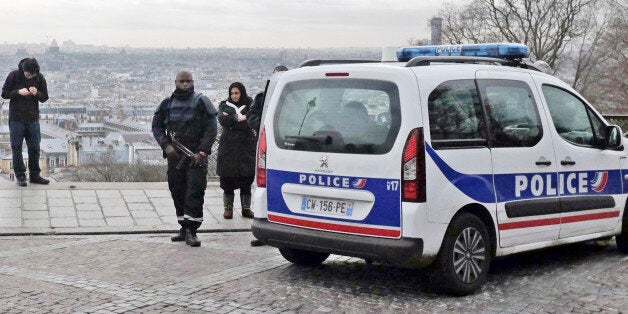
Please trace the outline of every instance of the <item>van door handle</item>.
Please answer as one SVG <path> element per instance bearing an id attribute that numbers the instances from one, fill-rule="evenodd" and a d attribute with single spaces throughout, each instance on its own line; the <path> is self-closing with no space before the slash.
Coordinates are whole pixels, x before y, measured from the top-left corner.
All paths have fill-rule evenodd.
<path id="1" fill-rule="evenodd" d="M 568 165 L 575 165 L 576 163 L 575 161 L 571 160 L 561 160 L 561 165 L 565 166 Z"/>
<path id="2" fill-rule="evenodd" d="M 536 165 L 541 166 L 549 166 L 551 165 L 551 161 L 546 159 L 542 157 L 543 158 L 541 158 L 535 162 Z"/>

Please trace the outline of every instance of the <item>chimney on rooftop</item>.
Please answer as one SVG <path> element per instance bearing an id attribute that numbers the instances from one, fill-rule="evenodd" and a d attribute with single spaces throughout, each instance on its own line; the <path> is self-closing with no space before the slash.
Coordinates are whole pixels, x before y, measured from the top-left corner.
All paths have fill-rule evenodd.
<path id="1" fill-rule="evenodd" d="M 434 45 L 441 45 L 442 43 L 442 18 L 434 17 L 433 17 L 430 22 L 431 28 L 431 44 Z"/>

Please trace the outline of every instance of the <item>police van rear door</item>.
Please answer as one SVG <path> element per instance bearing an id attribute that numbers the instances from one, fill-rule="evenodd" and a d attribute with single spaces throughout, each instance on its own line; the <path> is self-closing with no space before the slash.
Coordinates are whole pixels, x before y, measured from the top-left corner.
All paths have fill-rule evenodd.
<path id="1" fill-rule="evenodd" d="M 268 119 L 272 119 L 272 127 L 267 127 L 266 179 L 268 220 L 277 223 L 326 231 L 380 237 L 397 238 L 401 236 L 400 168 L 402 144 L 396 140 L 402 126 L 400 103 L 418 96 L 408 94 L 410 89 L 417 94 L 416 86 L 411 89 L 400 84 L 411 85 L 416 79 L 407 71 L 376 66 L 344 66 L 338 65 L 296 69 L 285 74 L 277 87 Z"/>

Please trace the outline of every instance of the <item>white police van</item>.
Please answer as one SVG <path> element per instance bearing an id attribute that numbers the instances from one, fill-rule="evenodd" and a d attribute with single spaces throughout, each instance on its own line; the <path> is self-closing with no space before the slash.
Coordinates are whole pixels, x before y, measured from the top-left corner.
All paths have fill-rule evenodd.
<path id="1" fill-rule="evenodd" d="M 627 213 L 628 179 L 627 140 L 622 137 L 620 127 L 610 125 L 575 91 L 559 79 L 536 70 L 527 61 L 527 47 L 520 44 L 484 44 L 478 45 L 413 47 L 398 49 L 395 62 L 312 61 L 275 77 L 266 98 L 264 125 L 260 132 L 257 161 L 257 188 L 254 195 L 253 235 L 262 241 L 277 248 L 289 262 L 305 265 L 321 264 L 330 254 L 352 256 L 403 267 L 427 267 L 435 283 L 451 294 L 462 295 L 475 292 L 486 280 L 490 262 L 493 257 L 569 243 L 616 236 L 619 251 L 628 252 L 628 218 Z"/>

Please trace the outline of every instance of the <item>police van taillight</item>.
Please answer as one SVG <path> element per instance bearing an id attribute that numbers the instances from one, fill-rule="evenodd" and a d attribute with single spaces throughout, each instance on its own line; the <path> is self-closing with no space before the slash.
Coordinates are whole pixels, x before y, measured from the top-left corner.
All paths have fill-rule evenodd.
<path id="1" fill-rule="evenodd" d="M 426 198 L 425 177 L 426 177 L 425 166 L 425 154 L 423 134 L 423 128 L 416 128 L 411 131 L 406 141 L 404 148 L 402 160 L 401 179 L 402 177 L 402 201 L 407 202 L 425 202 Z"/>
<path id="2" fill-rule="evenodd" d="M 259 139 L 257 150 L 256 171 L 256 182 L 258 187 L 266 187 L 266 141 L 265 128 L 263 128 L 260 134 Z"/>

